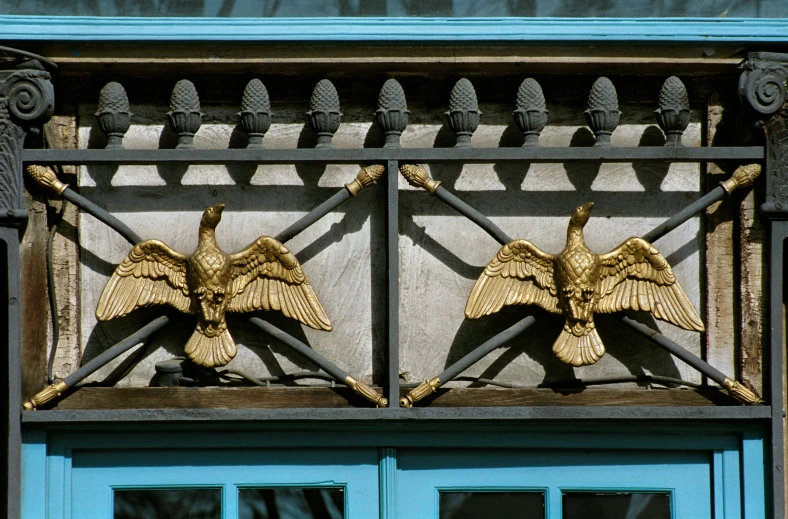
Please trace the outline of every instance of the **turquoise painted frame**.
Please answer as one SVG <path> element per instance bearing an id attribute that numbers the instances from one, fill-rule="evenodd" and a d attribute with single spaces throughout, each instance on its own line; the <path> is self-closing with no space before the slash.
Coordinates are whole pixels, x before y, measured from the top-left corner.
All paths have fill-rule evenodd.
<path id="1" fill-rule="evenodd" d="M 658 460 L 661 453 L 693 453 L 692 457 L 707 456 L 711 470 L 711 486 L 713 493 L 713 519 L 751 519 L 767 517 L 766 458 L 765 427 L 752 424 L 715 424 L 715 428 L 696 424 L 659 426 L 627 423 L 609 424 L 587 423 L 580 427 L 571 423 L 537 424 L 462 423 L 462 429 L 431 424 L 386 424 L 364 423 L 343 424 L 281 423 L 196 426 L 185 435 L 181 427 L 161 425 L 128 424 L 122 432 L 114 432 L 111 427 L 90 426 L 49 429 L 29 428 L 25 431 L 22 458 L 22 518 L 64 519 L 69 516 L 74 488 L 72 464 L 73 456 L 100 455 L 112 466 L 113 460 L 127 458 L 135 452 L 158 451 L 150 456 L 182 455 L 187 451 L 198 452 L 205 449 L 236 451 L 247 449 L 329 449 L 355 450 L 366 463 L 378 463 L 365 475 L 372 478 L 379 491 L 379 502 L 373 506 L 381 519 L 399 519 L 404 512 L 399 493 L 407 492 L 398 463 L 398 455 L 412 449 L 424 449 L 428 454 L 444 449 L 483 451 L 529 449 L 533 452 L 548 450 L 566 452 L 571 450 L 607 452 L 614 456 Z M 168 484 L 183 487 L 177 480 L 168 480 Z M 658 482 L 648 488 L 666 487 Z"/>
<path id="2" fill-rule="evenodd" d="M 25 16 L 0 15 L 0 40 L 29 41 L 133 41 L 322 42 L 412 42 L 457 43 L 468 42 L 575 43 L 625 43 L 746 44 L 788 43 L 788 18 L 774 19 L 738 18 L 526 18 L 168 18 Z"/>

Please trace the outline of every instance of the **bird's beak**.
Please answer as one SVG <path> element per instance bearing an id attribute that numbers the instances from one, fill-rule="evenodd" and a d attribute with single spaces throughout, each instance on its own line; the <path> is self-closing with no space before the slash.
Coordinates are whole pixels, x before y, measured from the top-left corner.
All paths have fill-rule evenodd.
<path id="1" fill-rule="evenodd" d="M 590 202 L 582 206 L 583 211 L 586 212 L 590 212 L 594 206 L 594 202 Z"/>
<path id="2" fill-rule="evenodd" d="M 221 204 L 217 204 L 212 207 L 213 211 L 219 214 L 221 214 L 225 206 L 224 204 L 220 203 Z"/>

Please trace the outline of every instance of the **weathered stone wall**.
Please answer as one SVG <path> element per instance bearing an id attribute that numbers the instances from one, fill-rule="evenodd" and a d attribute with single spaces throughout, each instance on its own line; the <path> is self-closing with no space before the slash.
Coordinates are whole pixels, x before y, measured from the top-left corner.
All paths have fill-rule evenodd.
<path id="1" fill-rule="evenodd" d="M 606 252 L 631 235 L 641 235 L 699 196 L 702 184 L 698 164 L 507 164 L 431 165 L 433 178 L 489 217 L 511 236 L 530 240 L 544 250 L 556 254 L 563 247 L 568 216 L 576 206 L 591 200 L 597 205 L 585 232 L 588 245 L 597 252 Z M 357 165 L 301 166 L 96 166 L 80 168 L 79 186 L 85 196 L 107 208 L 144 238 L 158 238 L 184 253 L 195 249 L 201 210 L 220 201 L 227 205 L 217 236 L 225 251 L 238 251 L 260 235 L 278 233 L 350 181 L 358 170 Z M 433 197 L 409 187 L 400 178 L 400 369 L 408 382 L 430 377 L 531 310 L 520 306 L 477 321 L 464 320 L 464 303 L 477 277 L 500 247 L 486 233 Z M 299 259 L 334 325 L 333 333 L 314 331 L 278 316 L 264 316 L 352 374 L 379 383 L 385 364 L 385 295 L 383 290 L 385 257 L 384 193 L 382 187 L 367 190 L 287 244 Z M 556 359 L 550 348 L 561 327 L 561 319 L 536 310 L 537 325 L 469 370 L 466 374 L 529 386 L 545 381 L 649 373 L 700 382 L 699 374 L 619 325 L 614 316 L 598 316 L 598 328 L 609 353 L 595 365 L 574 370 Z M 93 313 L 107 278 L 131 248 L 125 240 L 88 215 L 80 214 L 82 350 L 88 360 L 159 314 L 156 309 L 140 310 L 127 317 L 97 324 Z M 443 119 L 453 78 L 404 77 L 412 122 L 401 138 L 403 147 L 451 146 L 454 138 Z M 196 81 L 207 117 L 194 142 L 197 148 L 245 147 L 245 136 L 235 127 L 237 107 L 246 78 L 235 78 L 221 85 Z M 472 138 L 475 147 L 518 146 L 522 141 L 510 117 L 519 77 L 471 78 L 477 86 L 483 123 Z M 288 88 L 286 80 L 262 78 L 271 93 L 275 121 L 264 140 L 267 149 L 314 146 L 314 135 L 304 127 L 303 116 L 313 82 L 309 77 Z M 355 78 L 337 81 L 345 117 L 333 141 L 336 148 L 380 147 L 382 136 L 371 120 L 377 93 L 385 78 L 372 81 Z M 551 118 L 541 140 L 543 146 L 590 146 L 594 140 L 581 115 L 593 77 L 576 76 L 555 96 L 545 87 Z M 665 142 L 652 117 L 661 80 L 649 80 L 653 88 L 614 78 L 621 99 L 622 121 L 613 135 L 613 146 L 654 146 Z M 228 328 L 241 346 L 230 366 L 260 376 L 315 368 L 234 316 Z M 146 94 L 144 85 L 123 83 L 129 87 L 134 124 L 123 141 L 128 148 L 174 147 L 175 135 L 163 122 L 168 100 L 161 85 Z M 702 316 L 701 226 L 697 217 L 656 243 Z M 180 317 L 149 345 L 147 353 L 120 385 L 148 385 L 156 362 L 179 355 L 195 324 L 193 317 Z M 97 107 L 86 94 L 78 109 L 79 147 L 102 147 L 105 143 L 92 115 Z M 659 322 L 662 332 L 697 354 L 701 354 L 701 335 Z M 115 379 L 128 369 L 122 357 L 97 373 L 92 380 Z M 699 109 L 683 140 L 687 146 L 700 145 Z"/>

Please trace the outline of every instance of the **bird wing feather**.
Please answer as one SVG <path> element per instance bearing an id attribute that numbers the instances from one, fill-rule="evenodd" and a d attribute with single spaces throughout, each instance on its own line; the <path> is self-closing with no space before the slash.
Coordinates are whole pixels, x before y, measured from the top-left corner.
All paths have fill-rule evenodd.
<path id="1" fill-rule="evenodd" d="M 108 282 L 99 301 L 96 312 L 97 318 L 102 321 L 125 315 L 139 307 L 163 304 L 168 304 L 182 312 L 188 313 L 192 310 L 187 281 L 188 258 L 170 248 L 159 240 L 147 240 L 137 244 L 117 268 Z"/>
<path id="2" fill-rule="evenodd" d="M 498 312 L 504 305 L 535 304 L 551 312 L 562 313 L 558 308 L 557 289 L 554 278 L 554 256 L 540 250 L 530 242 L 523 240 L 515 240 L 503 246 L 481 275 L 471 292 L 466 305 L 465 314 L 467 318 L 472 319 Z"/>
<path id="3" fill-rule="evenodd" d="M 675 276 L 668 262 L 654 246 L 642 239 L 632 237 L 613 250 L 600 256 L 603 270 L 599 282 L 599 290 L 600 298 L 596 306 L 596 312 L 609 313 L 626 310 L 650 311 L 657 318 L 688 330 L 704 331 L 704 325 Z"/>
<path id="4" fill-rule="evenodd" d="M 247 312 L 255 310 L 280 310 L 285 316 L 295 319 L 312 328 L 330 331 L 332 326 L 313 289 L 307 279 L 297 259 L 283 244 L 271 237 L 261 236 L 244 250 L 230 256 L 231 279 L 229 293 L 231 298 L 227 310 L 233 312 Z"/>

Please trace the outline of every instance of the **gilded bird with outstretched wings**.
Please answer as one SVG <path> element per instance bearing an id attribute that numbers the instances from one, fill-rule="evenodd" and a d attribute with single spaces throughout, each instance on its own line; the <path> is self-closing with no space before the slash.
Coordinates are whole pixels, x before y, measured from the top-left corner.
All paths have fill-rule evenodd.
<path id="1" fill-rule="evenodd" d="M 656 248 L 642 238 L 632 237 L 607 254 L 596 254 L 587 247 L 584 241 L 583 228 L 589 219 L 593 202 L 575 209 L 570 219 L 565 248 L 557 255 L 546 254 L 528 241 L 516 240 L 503 246 L 476 283 L 468 299 L 465 311 L 466 318 L 473 319 L 497 312 L 505 305 L 537 305 L 551 312 L 564 315 L 566 319 L 563 329 L 553 346 L 554 353 L 563 361 L 574 366 L 590 365 L 598 361 L 605 352 L 605 348 L 596 330 L 593 318 L 594 312 L 609 313 L 627 310 L 651 312 L 655 317 L 688 330 L 704 331 L 703 324 L 677 280 L 669 264 Z"/>
<path id="2" fill-rule="evenodd" d="M 248 312 L 256 310 L 276 310 L 312 328 L 331 331 L 332 326 L 295 256 L 280 242 L 268 236 L 261 236 L 241 252 L 229 255 L 220 249 L 214 237 L 225 205 L 217 204 L 205 210 L 200 223 L 198 247 L 193 254 L 187 256 L 173 250 L 161 241 L 149 240 L 138 243 L 117 268 L 103 291 L 96 312 L 97 318 L 102 321 L 125 315 L 140 307 L 167 304 L 184 313 L 197 314 L 197 327 L 185 346 L 185 352 L 193 362 L 207 367 L 224 366 L 236 355 L 236 345 L 227 328 L 224 312 Z"/>

